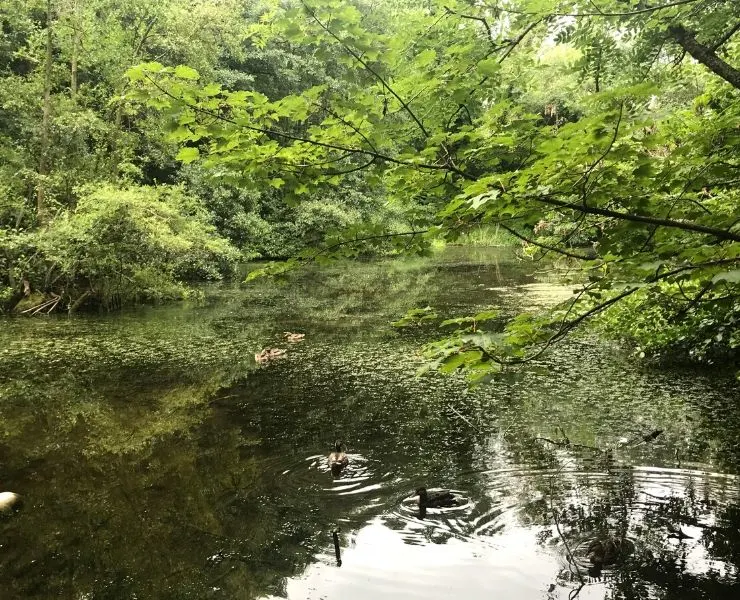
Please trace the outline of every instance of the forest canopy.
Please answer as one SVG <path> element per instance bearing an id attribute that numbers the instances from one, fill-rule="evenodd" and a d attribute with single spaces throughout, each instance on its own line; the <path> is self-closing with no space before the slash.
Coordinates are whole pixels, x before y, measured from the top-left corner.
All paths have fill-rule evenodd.
<path id="1" fill-rule="evenodd" d="M 259 258 L 281 259 L 265 272 L 282 272 L 305 261 L 385 253 L 426 253 L 438 242 L 454 243 L 481 224 L 505 230 L 525 258 L 571 266 L 574 297 L 546 314 L 523 314 L 507 321 L 492 311 L 473 316 L 436 314 L 422 306 L 399 319 L 398 326 L 440 322 L 446 336 L 426 351 L 442 370 L 466 369 L 474 379 L 485 379 L 506 365 L 531 360 L 577 327 L 588 324 L 630 342 L 640 355 L 728 363 L 734 360 L 740 340 L 740 206 L 738 149 L 740 140 L 740 4 L 732 0 L 537 0 L 269 1 L 246 3 L 236 0 L 2 0 L 0 48 L 0 302 L 10 311 L 33 289 L 56 307 L 117 306 L 123 301 L 182 296 L 188 281 L 229 277 L 238 261 Z"/>

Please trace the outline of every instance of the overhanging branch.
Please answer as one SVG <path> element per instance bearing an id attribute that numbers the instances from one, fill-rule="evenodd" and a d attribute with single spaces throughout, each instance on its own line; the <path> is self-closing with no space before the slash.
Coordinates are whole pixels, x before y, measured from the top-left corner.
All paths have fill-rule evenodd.
<path id="1" fill-rule="evenodd" d="M 273 138 L 306 143 L 318 147 L 344 152 L 355 155 L 365 155 L 374 159 L 398 165 L 427 170 L 445 171 L 454 173 L 466 179 L 474 179 L 463 171 L 451 165 L 444 164 L 440 165 L 428 163 L 418 163 L 402 160 L 377 151 L 361 148 L 357 148 L 316 140 L 274 129 L 254 126 L 247 123 L 237 121 L 217 112 L 204 108 L 175 95 L 162 86 L 153 78 L 147 75 L 146 79 L 162 93 L 171 99 L 176 101 L 196 112 L 249 131 L 253 131 Z"/>
<path id="2" fill-rule="evenodd" d="M 527 237 L 519 233 L 512 228 L 500 222 L 496 223 L 516 238 L 546 250 L 555 252 L 555 253 L 580 260 L 591 260 L 593 257 L 583 255 L 570 252 L 561 248 L 542 243 Z"/>
<path id="3" fill-rule="evenodd" d="M 678 44 L 696 60 L 704 65 L 717 75 L 729 83 L 737 89 L 740 89 L 740 72 L 717 55 L 712 48 L 698 42 L 693 33 L 689 31 L 681 25 L 672 25 L 668 30 L 671 35 Z"/>
<path id="4" fill-rule="evenodd" d="M 562 12 L 545 12 L 524 11 L 496 5 L 489 7 L 495 10 L 506 13 L 534 16 L 560 16 L 580 18 L 583 17 L 621 17 L 632 16 L 656 12 L 678 6 L 703 2 L 706 0 L 678 0 L 657 6 L 643 8 L 632 11 L 622 12 L 606 12 L 601 10 L 592 2 L 593 5 L 597 8 L 597 12 L 580 12 L 576 13 Z"/>
<path id="5" fill-rule="evenodd" d="M 481 352 L 486 359 L 501 365 L 516 365 L 531 362 L 543 354 L 548 348 L 561 339 L 565 337 L 579 325 L 596 314 L 600 313 L 641 289 L 641 285 L 629 285 L 620 293 L 598 304 L 571 320 L 565 320 L 588 287 L 584 289 L 571 303 L 556 332 L 551 336 L 531 355 L 521 358 L 513 358 L 509 359 L 498 357 L 479 345 L 467 346 L 469 348 L 473 347 Z M 736 258 L 707 261 L 703 263 L 690 264 L 662 273 L 654 275 L 648 279 L 645 283 L 657 283 L 688 271 L 735 264 L 740 263 L 740 257 Z"/>
<path id="6" fill-rule="evenodd" d="M 355 51 L 343 40 L 330 29 L 328 25 L 324 24 L 318 17 L 313 9 L 304 2 L 303 5 L 307 12 L 322 29 L 342 46 L 346 52 L 356 60 L 370 73 L 375 77 L 388 92 L 396 98 L 419 128 L 425 137 L 429 137 L 429 133 L 419 119 L 403 99 L 385 80 L 380 74 L 376 71 Z"/>
<path id="7" fill-rule="evenodd" d="M 685 221 L 631 213 L 626 213 L 584 204 L 576 204 L 559 200 L 551 196 L 536 196 L 529 199 L 544 204 L 572 210 L 583 213 L 599 215 L 627 221 L 643 223 L 688 231 L 710 235 L 720 240 L 735 241 L 740 241 L 740 234 L 718 228 Z"/>

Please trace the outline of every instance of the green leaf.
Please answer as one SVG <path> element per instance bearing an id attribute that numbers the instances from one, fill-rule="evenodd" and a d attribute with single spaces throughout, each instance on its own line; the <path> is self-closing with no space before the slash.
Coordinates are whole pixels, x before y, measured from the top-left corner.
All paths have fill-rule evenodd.
<path id="1" fill-rule="evenodd" d="M 485 76 L 491 76 L 495 74 L 500 70 L 501 66 L 496 58 L 490 58 L 481 61 L 477 64 L 477 68 L 478 72 Z"/>
<path id="2" fill-rule="evenodd" d="M 206 96 L 211 97 L 220 94 L 221 90 L 221 86 L 216 83 L 211 83 L 203 88 L 202 93 Z"/>
<path id="3" fill-rule="evenodd" d="M 733 270 L 719 273 L 712 278 L 712 283 L 724 282 L 731 283 L 740 283 L 740 270 Z"/>
<path id="4" fill-rule="evenodd" d="M 181 161 L 185 164 L 191 163 L 199 159 L 200 155 L 199 149 L 194 147 L 182 147 L 176 156 L 177 160 Z"/>
<path id="5" fill-rule="evenodd" d="M 125 74 L 127 78 L 131 81 L 138 81 L 144 79 L 145 77 L 142 66 L 137 64 L 136 66 L 132 67 L 127 70 Z"/>
<path id="6" fill-rule="evenodd" d="M 474 316 L 474 319 L 479 322 L 486 321 L 500 317 L 500 312 L 496 310 L 491 310 L 489 311 L 484 311 L 479 313 Z"/>
<path id="7" fill-rule="evenodd" d="M 422 68 L 426 67 L 433 62 L 436 58 L 436 54 L 435 50 L 431 49 L 426 49 L 417 56 L 415 60 L 415 64 L 416 68 Z"/>
<path id="8" fill-rule="evenodd" d="M 482 356 L 481 351 L 467 351 L 451 355 L 451 357 L 445 360 L 441 365 L 439 370 L 443 373 L 448 374 L 470 362 L 478 362 Z"/>
<path id="9" fill-rule="evenodd" d="M 175 77 L 182 79 L 191 80 L 199 80 L 199 73 L 194 69 L 185 65 L 180 65 L 175 68 L 174 73 Z"/>

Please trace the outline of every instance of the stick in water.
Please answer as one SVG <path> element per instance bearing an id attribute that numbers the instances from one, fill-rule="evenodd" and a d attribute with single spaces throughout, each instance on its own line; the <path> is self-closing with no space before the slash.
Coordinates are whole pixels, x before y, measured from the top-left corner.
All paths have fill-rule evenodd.
<path id="1" fill-rule="evenodd" d="M 339 529 L 333 529 L 332 534 L 334 544 L 335 554 L 337 562 L 337 566 L 341 567 L 342 563 L 341 556 L 339 541 L 339 535 L 338 537 Z"/>

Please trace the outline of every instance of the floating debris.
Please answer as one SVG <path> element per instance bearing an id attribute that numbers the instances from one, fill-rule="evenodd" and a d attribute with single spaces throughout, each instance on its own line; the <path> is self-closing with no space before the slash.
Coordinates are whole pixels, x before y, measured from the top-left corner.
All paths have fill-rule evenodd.
<path id="1" fill-rule="evenodd" d="M 665 526 L 668 531 L 668 537 L 671 538 L 677 539 L 681 541 L 685 539 L 694 539 L 694 537 L 686 533 L 682 530 L 680 526 L 677 526 L 670 522 L 664 519 L 663 522 Z"/>
<path id="2" fill-rule="evenodd" d="M 654 430 L 654 431 L 646 435 L 641 438 L 646 442 L 651 442 L 663 433 L 663 430 Z"/>
<path id="3" fill-rule="evenodd" d="M 20 504 L 21 497 L 19 495 L 12 492 L 0 492 L 0 513 L 9 512 L 18 507 Z"/>

